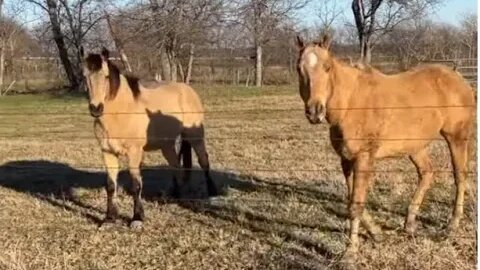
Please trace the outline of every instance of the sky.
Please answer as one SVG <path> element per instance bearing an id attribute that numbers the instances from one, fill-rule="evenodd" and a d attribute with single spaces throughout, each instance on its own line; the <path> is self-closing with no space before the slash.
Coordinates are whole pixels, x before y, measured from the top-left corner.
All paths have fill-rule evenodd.
<path id="1" fill-rule="evenodd" d="M 477 13 L 477 0 L 443 0 L 443 3 L 438 6 L 436 11 L 429 16 L 435 21 L 449 23 L 455 25 L 459 25 L 462 13 L 467 12 L 472 12 Z M 316 13 L 317 7 L 327 0 L 312 0 L 309 5 L 299 12 L 299 16 L 300 20 L 303 24 L 313 26 L 317 20 Z M 25 21 L 28 21 L 27 26 L 33 26 L 38 22 L 39 14 L 44 15 L 42 10 L 39 9 L 32 6 L 29 6 L 23 15 Z M 351 3 L 351 0 L 330 0 L 337 2 L 338 6 L 344 9 L 344 15 L 347 20 L 352 20 L 352 15 L 350 7 Z M 128 1 L 124 0 L 113 0 L 113 2 L 120 5 Z M 6 0 L 9 1 L 18 1 L 16 0 Z"/>
<path id="2" fill-rule="evenodd" d="M 461 19 L 461 14 L 465 12 L 470 12 L 477 13 L 477 0 L 443 0 L 443 3 L 436 7 L 437 10 L 433 12 L 430 16 L 432 20 L 439 22 L 444 22 L 458 26 Z M 325 0 L 313 0 L 305 9 L 299 12 L 299 17 L 304 24 L 308 25 L 312 25 L 317 19 L 315 13 L 316 8 Z M 353 21 L 353 17 L 350 6 L 351 4 L 351 0 L 333 0 L 337 2 L 339 7 L 344 8 L 344 13 L 347 20 L 352 19 L 352 23 Z"/>
<path id="3" fill-rule="evenodd" d="M 437 21 L 444 21 L 453 24 L 458 25 L 461 18 L 461 14 L 465 12 L 470 12 L 477 13 L 477 0 L 446 0 L 439 8 L 437 14 L 433 15 L 432 18 Z"/>

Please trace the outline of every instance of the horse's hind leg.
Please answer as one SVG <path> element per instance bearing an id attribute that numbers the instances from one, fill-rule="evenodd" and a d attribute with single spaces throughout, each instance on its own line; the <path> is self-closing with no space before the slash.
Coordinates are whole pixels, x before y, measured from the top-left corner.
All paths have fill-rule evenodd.
<path id="1" fill-rule="evenodd" d="M 208 195 L 211 196 L 217 196 L 218 194 L 217 189 L 210 175 L 210 170 L 209 157 L 206 149 L 205 142 L 203 138 L 201 139 L 195 138 L 190 142 L 198 158 L 198 162 L 202 169 L 203 169 L 207 184 Z"/>
<path id="2" fill-rule="evenodd" d="M 143 187 L 143 183 L 141 174 L 140 169 L 140 165 L 142 160 L 143 154 L 143 150 L 139 148 L 133 147 L 128 152 L 128 157 L 129 171 L 132 178 L 132 188 L 134 204 L 133 218 L 129 226 L 134 229 L 138 229 L 142 227 L 144 219 L 144 212 L 143 205 L 141 199 L 141 195 Z"/>
<path id="3" fill-rule="evenodd" d="M 183 162 L 182 163 L 184 170 L 184 175 L 183 177 L 185 181 L 186 181 L 190 180 L 192 165 L 192 148 L 190 143 L 182 137 L 181 141 L 181 145 L 179 153 L 179 162 Z"/>
<path id="4" fill-rule="evenodd" d="M 103 223 L 110 223 L 115 222 L 118 215 L 118 209 L 116 204 L 117 192 L 117 179 L 119 170 L 119 166 L 118 157 L 115 155 L 107 152 L 103 152 L 104 164 L 107 170 L 107 174 L 108 174 L 106 190 L 107 192 L 107 211 L 106 216 Z"/>
<path id="5" fill-rule="evenodd" d="M 457 190 L 456 194 L 455 205 L 452 218 L 449 224 L 449 230 L 454 231 L 458 228 L 460 220 L 463 215 L 463 211 L 464 197 L 466 186 L 466 175 L 468 156 L 468 142 L 469 130 L 465 128 L 460 135 L 443 134 L 448 143 L 451 154 L 454 172 L 454 176 Z"/>
<path id="6" fill-rule="evenodd" d="M 171 167 L 174 169 L 173 186 L 173 192 L 172 196 L 176 198 L 180 198 L 180 189 L 178 181 L 184 180 L 183 179 L 183 171 L 180 165 L 180 163 L 179 156 L 183 154 L 181 151 L 179 155 L 178 156 L 175 149 L 175 145 L 176 144 L 172 143 L 161 148 L 162 153 L 169 165 Z"/>
<path id="7" fill-rule="evenodd" d="M 420 180 L 414 194 L 410 204 L 408 208 L 408 212 L 407 217 L 405 223 L 405 230 L 409 233 L 414 233 L 416 229 L 415 222 L 416 216 L 420 207 L 422 203 L 426 192 L 429 188 L 433 180 L 433 169 L 432 165 L 431 160 L 428 153 L 428 149 L 424 148 L 414 155 L 410 156 L 410 158 L 415 165 L 419 174 Z"/>

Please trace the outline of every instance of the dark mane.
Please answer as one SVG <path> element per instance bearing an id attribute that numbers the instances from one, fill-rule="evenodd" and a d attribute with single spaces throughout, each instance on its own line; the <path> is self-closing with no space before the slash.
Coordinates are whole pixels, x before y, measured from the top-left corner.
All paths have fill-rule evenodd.
<path id="1" fill-rule="evenodd" d="M 107 62 L 109 71 L 109 86 L 110 84 L 109 93 L 109 99 L 112 100 L 115 98 L 118 92 L 120 85 L 120 72 L 118 68 L 112 63 L 108 60 Z"/>
<path id="2" fill-rule="evenodd" d="M 87 58 L 85 59 L 86 63 L 87 69 L 92 72 L 96 72 L 100 70 L 102 65 L 102 59 L 100 55 L 98 54 L 89 54 Z"/>
<path id="3" fill-rule="evenodd" d="M 120 85 L 120 69 L 109 60 L 107 62 L 109 73 L 109 99 L 112 100 L 117 96 Z M 86 65 L 88 70 L 92 72 L 96 72 L 100 70 L 102 66 L 102 59 L 101 55 L 97 54 L 90 54 L 86 59 Z M 139 80 L 137 77 L 130 75 L 124 75 L 135 99 L 140 95 Z"/>
<path id="4" fill-rule="evenodd" d="M 134 97 L 135 98 L 137 98 L 140 94 L 139 82 L 139 78 L 135 76 L 131 75 L 123 75 L 126 77 L 127 81 L 128 84 L 131 90 Z"/>

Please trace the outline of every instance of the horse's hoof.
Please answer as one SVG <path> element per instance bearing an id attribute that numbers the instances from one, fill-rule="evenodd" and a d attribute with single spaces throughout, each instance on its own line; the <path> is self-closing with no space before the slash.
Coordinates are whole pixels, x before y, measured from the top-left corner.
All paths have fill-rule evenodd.
<path id="1" fill-rule="evenodd" d="M 211 188 L 213 189 L 209 189 L 208 192 L 208 196 L 211 197 L 215 197 L 219 196 L 219 194 L 216 188 Z"/>
<path id="2" fill-rule="evenodd" d="M 446 229 L 447 234 L 450 235 L 454 235 L 457 231 L 459 226 L 459 222 L 457 221 L 451 221 L 448 225 Z"/>
<path id="3" fill-rule="evenodd" d="M 173 188 L 173 189 L 170 193 L 171 197 L 175 199 L 180 199 L 181 197 L 180 191 L 179 188 Z"/>
<path id="4" fill-rule="evenodd" d="M 451 226 L 451 224 L 449 224 L 446 228 L 440 231 L 437 235 L 437 240 L 442 241 L 444 241 L 450 238 L 455 238 L 457 232 L 457 228 Z"/>
<path id="5" fill-rule="evenodd" d="M 407 222 L 404 229 L 406 233 L 410 235 L 414 235 L 416 231 L 417 227 L 415 222 Z"/>
<path id="6" fill-rule="evenodd" d="M 339 265 L 340 263 L 340 269 L 345 270 L 353 270 L 357 269 L 356 265 L 357 261 L 357 252 L 356 252 L 349 248 L 347 248 L 347 249 L 340 260 Z"/>
<path id="7" fill-rule="evenodd" d="M 140 220 L 133 220 L 130 224 L 130 228 L 133 230 L 141 230 L 143 227 L 143 222 Z"/>
<path id="8" fill-rule="evenodd" d="M 99 225 L 98 229 L 103 231 L 104 230 L 109 230 L 116 226 L 117 224 L 117 219 L 105 218 Z"/>
<path id="9" fill-rule="evenodd" d="M 374 241 L 378 243 L 383 242 L 384 242 L 386 238 L 384 233 L 380 232 L 378 233 L 376 233 L 371 235 Z"/>

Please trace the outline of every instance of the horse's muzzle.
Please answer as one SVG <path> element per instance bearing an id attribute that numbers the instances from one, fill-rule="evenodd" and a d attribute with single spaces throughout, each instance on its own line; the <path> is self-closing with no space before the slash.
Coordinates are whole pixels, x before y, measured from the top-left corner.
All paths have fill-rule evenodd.
<path id="1" fill-rule="evenodd" d="M 89 109 L 91 116 L 97 118 L 103 115 L 104 107 L 103 103 L 100 103 L 100 104 L 96 106 L 92 104 L 89 104 Z"/>
<path id="2" fill-rule="evenodd" d="M 305 115 L 308 120 L 310 123 L 311 124 L 320 124 L 324 121 L 325 117 L 325 113 L 323 107 L 323 106 L 318 103 L 314 105 L 305 107 Z"/>

